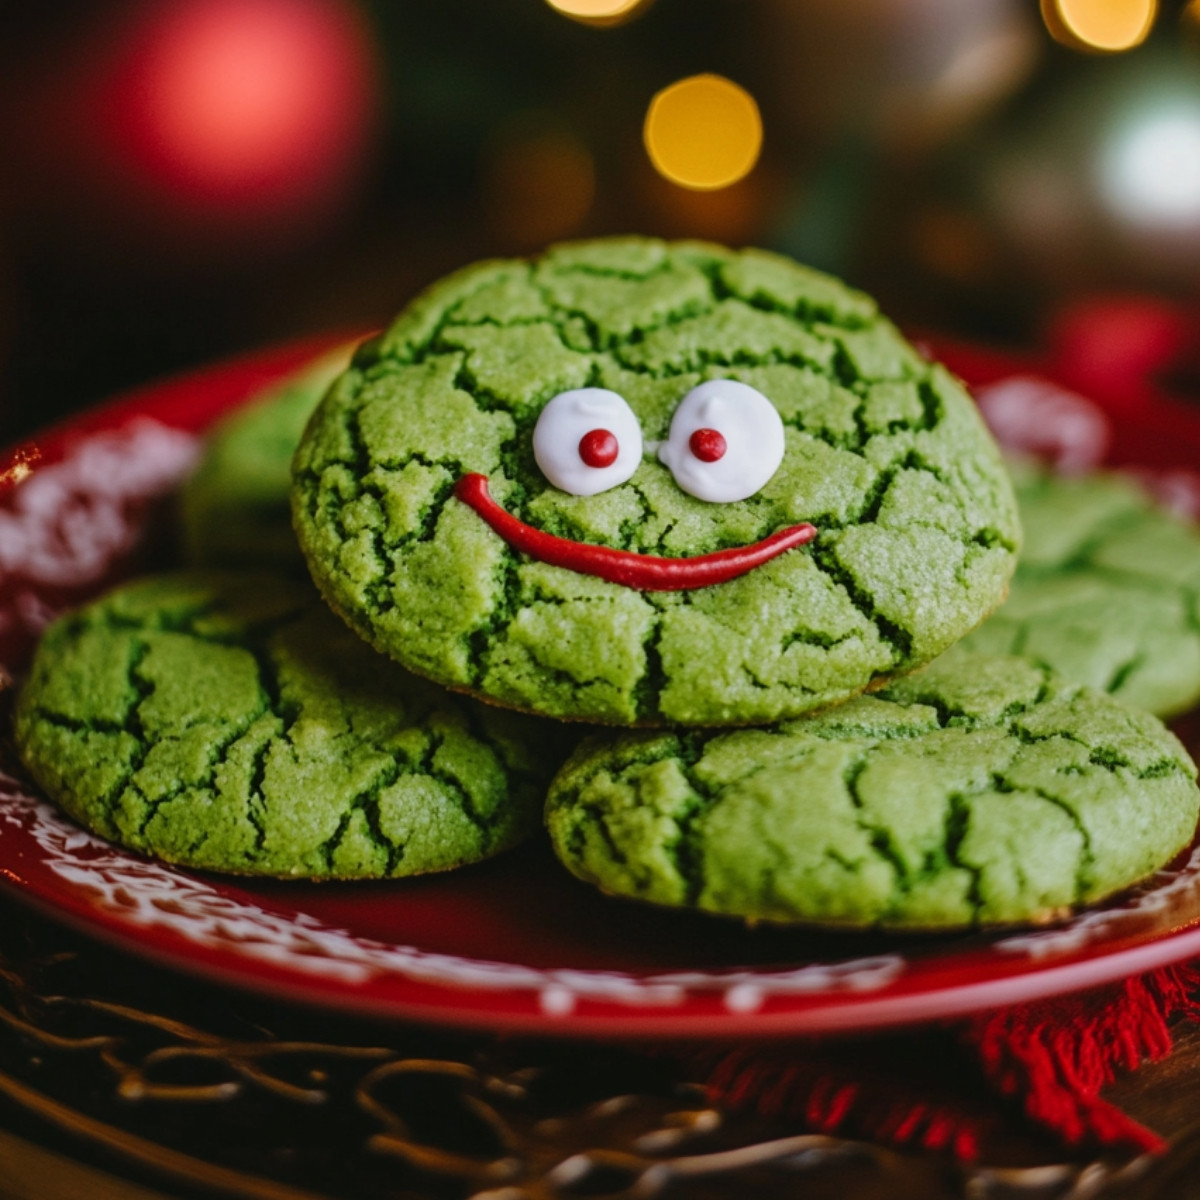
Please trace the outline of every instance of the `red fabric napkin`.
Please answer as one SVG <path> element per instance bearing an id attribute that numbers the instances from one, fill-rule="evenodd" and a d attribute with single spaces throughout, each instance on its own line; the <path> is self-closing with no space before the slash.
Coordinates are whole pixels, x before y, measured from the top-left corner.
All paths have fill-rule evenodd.
<path id="1" fill-rule="evenodd" d="M 730 1050 L 700 1050 L 691 1058 L 692 1067 L 706 1083 L 711 1103 L 801 1120 L 809 1129 L 907 1146 L 949 1151 L 965 1161 L 977 1157 L 982 1141 L 1000 1122 L 996 1104 L 986 1102 L 989 1091 L 1020 1111 L 1030 1127 L 1068 1147 L 1139 1153 L 1164 1150 L 1163 1139 L 1100 1097 L 1100 1090 L 1121 1072 L 1164 1057 L 1172 1050 L 1169 1022 L 1178 1017 L 1200 1018 L 1200 963 L 1164 968 L 1084 992 L 1000 1009 L 929 1031 L 867 1040 L 758 1045 Z"/>

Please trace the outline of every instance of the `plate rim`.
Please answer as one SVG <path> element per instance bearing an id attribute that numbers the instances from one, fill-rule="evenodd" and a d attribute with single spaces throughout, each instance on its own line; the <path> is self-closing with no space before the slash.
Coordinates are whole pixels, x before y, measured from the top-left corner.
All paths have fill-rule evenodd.
<path id="1" fill-rule="evenodd" d="M 1099 955 L 1088 943 L 1046 965 L 1030 965 L 986 978 L 897 993 L 844 990 L 824 993 L 822 1004 L 791 1004 L 779 996 L 768 998 L 765 1007 L 743 1011 L 687 1011 L 699 997 L 690 991 L 679 1004 L 663 1007 L 610 1006 L 614 1011 L 572 1010 L 553 1013 L 535 1001 L 520 1012 L 487 1003 L 512 989 L 455 987 L 441 982 L 442 1000 L 385 996 L 274 968 L 266 970 L 240 951 L 230 962 L 215 962 L 215 952 L 197 957 L 197 944 L 158 925 L 148 940 L 144 928 L 121 923 L 118 915 L 78 894 L 70 903 L 56 898 L 18 871 L 0 848 L 0 888 L 50 917 L 133 955 L 190 975 L 316 1007 L 360 1015 L 496 1032 L 598 1038 L 778 1037 L 885 1029 L 964 1015 L 1023 1001 L 1080 990 L 1180 961 L 1200 953 L 1200 913 L 1168 933 L 1116 946 Z M 334 334 L 274 346 L 189 371 L 126 393 L 49 427 L 0 452 L 0 463 L 31 462 L 32 474 L 62 460 L 76 443 L 146 417 L 172 428 L 196 434 L 261 390 L 350 335 Z M 1033 362 L 961 343 L 937 341 L 937 353 L 961 374 L 972 360 L 980 364 L 975 374 L 985 378 L 1032 371 L 1052 381 L 1054 373 Z M 1173 425 L 1180 421 L 1200 443 L 1200 415 L 1163 399 L 1143 415 Z M 0 500 L 12 493 L 22 476 L 0 470 Z M 231 889 L 253 894 L 254 879 L 234 878 Z M 162 864 L 162 869 L 201 879 L 207 877 Z M 140 857 L 114 846 L 111 850 L 136 862 Z M 1103 907 L 1080 910 L 1078 917 L 1107 910 Z M 1042 930 L 1012 931 L 1037 937 Z M 761 970 L 763 979 L 782 972 Z M 1192 856 L 1200 874 L 1199 849 Z"/>

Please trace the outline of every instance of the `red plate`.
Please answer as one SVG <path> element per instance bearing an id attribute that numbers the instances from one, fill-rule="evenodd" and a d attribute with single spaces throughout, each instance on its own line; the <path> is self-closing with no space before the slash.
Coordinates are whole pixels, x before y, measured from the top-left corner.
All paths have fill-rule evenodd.
<path id="1" fill-rule="evenodd" d="M 929 1020 L 1089 986 L 1200 953 L 1200 845 L 1132 892 L 1053 928 L 988 936 L 906 937 L 748 930 L 735 923 L 608 900 L 566 875 L 542 844 L 448 875 L 380 884 L 247 883 L 172 869 L 116 849 L 62 819 L 28 787 L 11 758 L 0 781 L 0 882 L 19 897 L 125 949 L 218 980 L 339 1009 L 494 1029 L 611 1036 L 742 1036 L 855 1030 Z M 40 627 L 54 613 L 143 567 L 169 524 L 171 493 L 194 459 L 199 431 L 261 386 L 302 363 L 324 346 L 308 344 L 243 359 L 156 386 L 55 428 L 0 459 L 0 662 L 19 673 Z M 1194 510 L 1200 495 L 1200 414 L 1160 400 L 1142 405 L 1135 413 L 1081 399 L 1013 360 L 952 346 L 937 346 L 938 353 L 975 386 L 987 416 L 1006 439 L 1075 467 L 1103 459 L 1135 468 L 1173 504 Z M 1200 747 L 1200 721 L 1180 731 Z"/>

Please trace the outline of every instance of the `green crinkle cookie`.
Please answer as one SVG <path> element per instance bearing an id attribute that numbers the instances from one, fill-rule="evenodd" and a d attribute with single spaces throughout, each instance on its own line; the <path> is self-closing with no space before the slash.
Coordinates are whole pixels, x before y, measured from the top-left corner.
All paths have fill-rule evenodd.
<path id="1" fill-rule="evenodd" d="M 1131 704 L 1167 717 L 1184 711 L 1200 700 L 1200 531 L 1158 507 L 1132 480 L 1110 473 L 1064 478 L 1015 464 L 1014 477 L 1026 538 L 1007 603 L 965 643 L 979 652 L 1021 654 L 1076 681 L 1105 690 Z"/>
<path id="2" fill-rule="evenodd" d="M 907 344 L 867 297 L 826 276 L 767 252 L 629 238 L 559 245 L 537 260 L 481 262 L 433 286 L 362 350 L 310 422 L 294 463 L 293 520 L 315 579 L 332 606 L 371 643 L 419 674 L 515 708 L 613 724 L 732 725 L 768 721 L 828 706 L 929 661 L 983 619 L 1003 599 L 1020 537 L 1014 499 L 998 454 L 963 387 Z M 718 505 L 685 494 L 653 452 L 686 392 L 715 377 L 748 383 L 771 400 L 785 424 L 785 455 L 775 475 L 749 499 Z M 747 545 L 799 521 L 815 524 L 817 537 L 734 580 L 685 591 L 643 591 L 530 558 L 516 551 L 453 492 L 467 472 L 486 475 L 492 496 L 509 512 L 545 534 L 646 555 L 687 558 Z M 558 393 L 583 387 L 615 390 L 635 413 L 648 448 L 629 481 L 590 497 L 570 495 L 551 485 L 535 464 L 530 438 L 543 407 Z"/>
<path id="3" fill-rule="evenodd" d="M 589 738 L 576 751 L 550 788 L 546 819 L 556 851 L 571 872 L 611 893 L 662 904 L 762 920 L 838 926 L 942 929 L 1041 921 L 1130 885 L 1170 860 L 1193 837 L 1200 803 L 1195 767 L 1177 739 L 1154 717 L 1018 658 L 972 655 L 955 648 L 924 671 L 823 713 L 755 730 L 628 733 Z"/>
<path id="4" fill-rule="evenodd" d="M 310 587 L 268 576 L 193 573 L 148 579 L 122 588 L 53 624 L 43 637 L 16 709 L 16 738 L 23 761 L 46 793 L 81 823 L 118 843 L 180 865 L 236 873 L 319 878 L 376 878 L 438 871 L 486 858 L 521 841 L 538 826 L 546 781 L 565 753 L 557 726 L 448 694 L 374 653 L 331 615 Z"/>
<path id="5" fill-rule="evenodd" d="M 192 565 L 286 571 L 292 574 L 308 574 L 292 528 L 289 501 L 292 459 L 306 422 L 328 386 L 348 365 L 352 348 L 348 346 L 324 356 L 215 425 L 208 438 L 200 462 L 183 487 L 180 500 L 186 558 Z"/>

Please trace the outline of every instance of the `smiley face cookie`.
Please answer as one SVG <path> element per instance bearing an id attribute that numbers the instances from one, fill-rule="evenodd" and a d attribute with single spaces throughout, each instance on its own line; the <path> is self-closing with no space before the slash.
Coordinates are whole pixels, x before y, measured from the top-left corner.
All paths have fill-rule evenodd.
<path id="1" fill-rule="evenodd" d="M 982 620 L 1004 597 L 1020 534 L 1011 489 L 997 452 L 962 386 L 906 343 L 866 297 L 831 278 L 766 252 L 637 238 L 560 245 L 538 260 L 479 263 L 433 286 L 359 353 L 311 420 L 294 462 L 293 521 L 314 577 L 330 605 L 371 643 L 415 672 L 503 705 L 559 717 L 619 724 L 750 725 L 825 707 L 928 661 Z"/>

